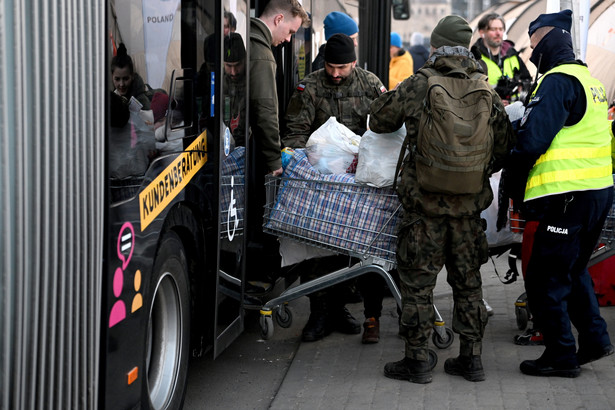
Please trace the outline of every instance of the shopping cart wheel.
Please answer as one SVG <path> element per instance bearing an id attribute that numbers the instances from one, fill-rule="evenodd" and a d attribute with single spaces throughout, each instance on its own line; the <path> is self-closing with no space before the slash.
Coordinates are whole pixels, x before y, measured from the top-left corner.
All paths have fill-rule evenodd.
<path id="1" fill-rule="evenodd" d="M 528 312 L 526 308 L 517 306 L 516 305 L 515 310 L 517 326 L 519 330 L 525 330 L 528 324 L 529 318 Z"/>
<path id="2" fill-rule="evenodd" d="M 519 330 L 525 330 L 528 324 L 529 320 L 529 310 L 527 304 L 527 297 L 525 292 L 519 296 L 515 302 L 515 311 L 517 326 Z"/>
<path id="3" fill-rule="evenodd" d="M 442 336 L 437 330 L 432 333 L 432 340 L 435 346 L 440 349 L 444 349 L 450 347 L 454 340 L 454 334 L 451 329 L 447 327 L 443 327 L 444 331 Z"/>
<path id="4" fill-rule="evenodd" d="M 437 354 L 434 350 L 430 349 L 428 349 L 428 360 L 430 365 L 430 369 L 433 370 L 437 364 L 438 363 L 438 359 Z"/>
<path id="5" fill-rule="evenodd" d="M 272 317 L 269 315 L 265 316 L 263 314 L 260 318 L 261 333 L 261 337 L 265 340 L 269 339 L 273 336 L 274 330 Z"/>
<path id="6" fill-rule="evenodd" d="M 275 318 L 278 325 L 283 328 L 289 328 L 292 323 L 292 312 L 288 305 L 285 303 L 278 308 L 275 312 Z"/>

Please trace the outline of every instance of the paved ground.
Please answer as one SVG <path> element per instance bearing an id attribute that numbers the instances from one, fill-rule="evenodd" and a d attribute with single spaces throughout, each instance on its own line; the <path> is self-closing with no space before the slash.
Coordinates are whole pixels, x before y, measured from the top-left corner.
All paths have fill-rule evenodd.
<path id="1" fill-rule="evenodd" d="M 385 299 L 384 315 L 381 319 L 381 342 L 374 345 L 361 345 L 360 335 L 352 336 L 335 333 L 320 341 L 312 343 L 299 343 L 298 338 L 301 328 L 307 319 L 305 297 L 296 301 L 302 309 L 291 329 L 276 328 L 273 341 L 253 341 L 249 361 L 273 361 L 268 365 L 252 368 L 243 361 L 245 373 L 239 373 L 234 398 L 212 392 L 206 408 L 262 409 L 443 409 L 615 409 L 615 355 L 584 366 L 581 376 L 575 379 L 529 377 L 519 373 L 519 363 L 523 360 L 536 358 L 542 353 L 543 347 L 516 346 L 512 342 L 513 336 L 518 333 L 513 301 L 523 292 L 523 280 L 507 285 L 501 284 L 490 261 L 483 267 L 484 295 L 496 314 L 489 319 L 484 342 L 483 361 L 487 378 L 485 382 L 471 383 L 458 376 L 447 375 L 442 368 L 446 358 L 457 356 L 459 346 L 457 338 L 450 348 L 437 350 L 439 361 L 435 369 L 432 383 L 424 385 L 388 379 L 383 376 L 383 367 L 386 362 L 400 360 L 403 356 L 403 341 L 397 337 L 397 315 L 393 298 Z M 450 289 L 445 282 L 445 275 L 441 272 L 435 294 L 435 303 L 446 322 L 450 320 L 452 301 Z M 615 340 L 615 307 L 601 309 Z M 496 266 L 501 275 L 506 271 L 506 256 L 496 259 Z M 362 305 L 348 305 L 355 317 L 362 319 Z M 186 408 L 204 408 L 197 405 L 190 405 L 188 399 Z M 226 352 L 216 361 L 222 366 Z M 268 380 L 255 380 L 261 372 Z M 236 353 L 229 353 L 233 359 L 240 359 Z M 244 393 L 249 394 L 249 400 L 243 400 Z M 189 396 L 195 387 L 188 386 Z M 208 389 L 207 384 L 199 388 Z"/>

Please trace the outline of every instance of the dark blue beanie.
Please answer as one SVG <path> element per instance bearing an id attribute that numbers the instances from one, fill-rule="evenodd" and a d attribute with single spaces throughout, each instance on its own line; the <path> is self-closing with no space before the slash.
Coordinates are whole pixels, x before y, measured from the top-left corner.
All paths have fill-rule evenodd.
<path id="1" fill-rule="evenodd" d="M 561 11 L 557 13 L 543 14 L 539 15 L 538 18 L 530 23 L 528 33 L 530 37 L 538 28 L 547 26 L 559 28 L 564 30 L 570 33 L 571 29 L 572 21 L 572 11 L 568 9 Z"/>

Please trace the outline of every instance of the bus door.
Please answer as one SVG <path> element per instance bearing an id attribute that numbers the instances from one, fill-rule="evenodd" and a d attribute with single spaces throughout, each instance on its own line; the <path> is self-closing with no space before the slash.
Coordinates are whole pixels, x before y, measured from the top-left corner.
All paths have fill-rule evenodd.
<path id="1" fill-rule="evenodd" d="M 215 116 L 216 141 L 213 145 L 219 159 L 218 166 L 218 217 L 217 232 L 218 246 L 217 265 L 214 358 L 219 355 L 243 330 L 243 307 L 246 243 L 245 216 L 246 206 L 246 174 L 248 118 L 247 113 L 248 90 L 247 75 L 248 64 L 247 57 L 249 10 L 246 0 L 223 0 L 220 14 L 223 36 L 216 36 L 215 68 L 210 74 L 211 83 L 214 87 L 209 89 L 209 97 L 213 104 L 209 114 Z"/>
<path id="2" fill-rule="evenodd" d="M 107 182 L 109 203 L 105 230 L 106 242 L 103 293 L 101 359 L 102 408 L 177 408 L 183 402 L 189 357 L 213 351 L 216 357 L 243 329 L 241 304 L 244 263 L 244 196 L 246 112 L 246 80 L 241 65 L 246 55 L 247 22 L 245 0 L 110 0 L 108 4 L 109 35 L 106 39 L 109 67 L 109 126 L 107 130 Z M 224 11 L 233 12 L 235 22 L 228 36 L 224 35 Z M 121 56 L 129 57 L 130 64 L 117 64 Z M 130 92 L 124 93 L 125 79 L 131 80 Z"/>

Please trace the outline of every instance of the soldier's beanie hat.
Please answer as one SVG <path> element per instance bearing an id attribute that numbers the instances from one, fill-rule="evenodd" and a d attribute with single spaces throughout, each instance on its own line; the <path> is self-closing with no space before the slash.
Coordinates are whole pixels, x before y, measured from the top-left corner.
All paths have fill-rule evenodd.
<path id="1" fill-rule="evenodd" d="M 530 23 L 528 33 L 530 37 L 538 28 L 545 27 L 554 27 L 559 28 L 566 31 L 570 34 L 572 22 L 572 10 L 566 9 L 557 13 L 543 14 L 539 15 L 538 18 Z"/>
<path id="2" fill-rule="evenodd" d="M 353 35 L 359 31 L 356 23 L 351 17 L 346 14 L 342 12 L 335 11 L 330 13 L 325 17 L 324 22 L 325 38 L 327 42 L 334 34 L 342 33 L 349 36 Z"/>
<path id="3" fill-rule="evenodd" d="M 324 58 L 326 62 L 333 64 L 347 64 L 356 61 L 356 56 L 354 42 L 348 35 L 339 33 L 334 35 L 325 43 L 325 53 Z"/>
<path id="4" fill-rule="evenodd" d="M 467 48 L 469 47 L 472 34 L 472 30 L 466 20 L 459 16 L 453 15 L 449 15 L 440 20 L 432 32 L 430 42 L 435 49 L 444 46 L 462 46 Z"/>
<path id="5" fill-rule="evenodd" d="M 246 55 L 244 43 L 242 38 L 239 33 L 232 32 L 229 36 L 225 36 L 224 41 L 224 61 L 230 63 L 238 62 L 244 60 Z"/>
<path id="6" fill-rule="evenodd" d="M 392 32 L 390 36 L 390 45 L 393 46 L 400 48 L 402 48 L 402 42 L 401 38 L 399 34 L 395 32 Z"/>

